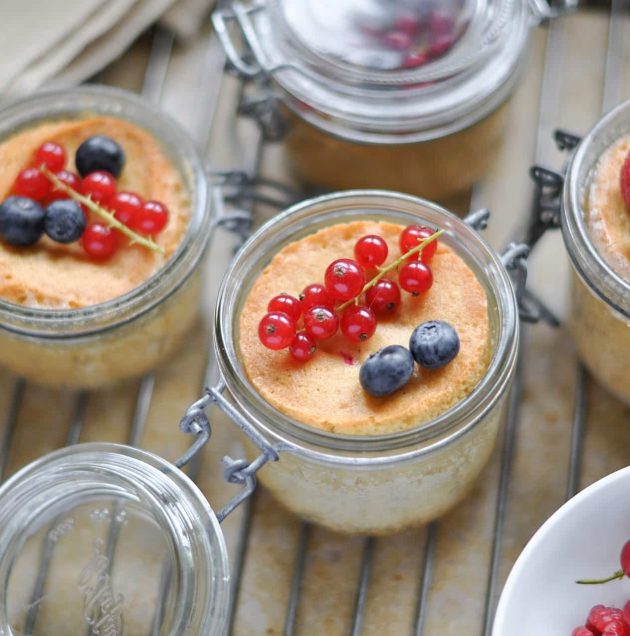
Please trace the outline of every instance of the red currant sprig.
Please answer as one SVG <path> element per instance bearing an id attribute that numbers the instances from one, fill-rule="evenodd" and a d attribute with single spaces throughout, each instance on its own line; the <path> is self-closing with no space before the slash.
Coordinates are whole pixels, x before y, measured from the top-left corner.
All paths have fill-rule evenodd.
<path id="1" fill-rule="evenodd" d="M 302 362 L 312 358 L 316 349 L 316 341 L 331 338 L 340 328 L 344 336 L 353 342 L 362 342 L 373 336 L 377 326 L 377 315 L 387 315 L 396 311 L 401 301 L 400 286 L 385 276 L 399 267 L 399 284 L 404 290 L 415 295 L 427 292 L 433 282 L 432 271 L 425 261 L 432 259 L 437 247 L 437 239 L 444 231 L 436 231 L 420 226 L 410 226 L 401 233 L 400 242 L 402 255 L 388 267 L 381 267 L 388 255 L 388 245 L 381 237 L 374 235 L 362 237 L 355 246 L 355 259 L 338 259 L 329 265 L 325 273 L 325 285 L 309 284 L 300 295 L 299 299 L 284 293 L 272 298 L 268 305 L 268 312 L 261 321 L 259 327 L 259 338 L 266 347 L 272 349 L 288 348 L 293 358 Z M 366 284 L 364 268 L 378 268 L 378 273 Z M 368 306 L 359 305 L 359 300 L 363 294 Z M 296 328 L 301 318 L 303 322 L 303 332 Z"/>

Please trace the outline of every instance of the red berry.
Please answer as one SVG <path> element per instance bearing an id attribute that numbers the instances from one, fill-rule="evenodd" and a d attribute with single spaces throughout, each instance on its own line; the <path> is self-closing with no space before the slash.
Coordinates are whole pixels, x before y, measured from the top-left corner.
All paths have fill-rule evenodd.
<path id="1" fill-rule="evenodd" d="M 325 273 L 325 285 L 328 295 L 335 300 L 343 302 L 356 297 L 361 293 L 365 282 L 365 275 L 359 264 L 355 261 L 350 259 L 338 259 L 329 265 Z"/>
<path id="2" fill-rule="evenodd" d="M 622 167 L 620 175 L 620 183 L 622 196 L 624 201 L 627 208 L 630 209 L 630 152 L 629 152 Z"/>
<path id="3" fill-rule="evenodd" d="M 320 284 L 312 284 L 305 287 L 299 297 L 302 308 L 302 312 L 304 313 L 311 308 L 316 306 L 333 308 L 334 305 L 324 286 Z"/>
<path id="4" fill-rule="evenodd" d="M 260 340 L 265 347 L 274 350 L 278 350 L 283 349 L 289 346 L 296 334 L 295 323 L 286 314 L 279 312 L 268 313 L 260 320 L 258 332 Z"/>
<path id="5" fill-rule="evenodd" d="M 397 284 L 393 281 L 389 279 L 383 278 L 367 291 L 365 296 L 367 306 L 371 308 L 375 312 L 380 315 L 385 315 L 394 313 L 399 308 L 401 297 L 400 290 Z"/>
<path id="6" fill-rule="evenodd" d="M 404 31 L 394 30 L 384 34 L 382 41 L 383 45 L 387 48 L 402 51 L 409 49 L 413 43 L 413 39 L 411 35 Z"/>
<path id="7" fill-rule="evenodd" d="M 325 307 L 313 307 L 304 313 L 304 326 L 308 335 L 317 340 L 322 340 L 330 338 L 337 332 L 339 325 L 339 320 L 337 315 L 332 309 Z"/>
<path id="8" fill-rule="evenodd" d="M 358 240 L 354 249 L 355 258 L 363 268 L 370 268 L 379 266 L 383 264 L 387 258 L 388 254 L 388 246 L 386 242 L 382 237 L 375 235 L 367 235 Z"/>
<path id="9" fill-rule="evenodd" d="M 83 194 L 90 197 L 95 202 L 101 204 L 108 204 L 109 200 L 113 197 L 116 192 L 116 181 L 112 174 L 105 171 L 95 171 L 85 176 L 82 181 L 81 188 Z"/>
<path id="10" fill-rule="evenodd" d="M 622 549 L 620 555 L 620 562 L 621 568 L 626 576 L 630 578 L 630 540 L 627 540 Z"/>
<path id="11" fill-rule="evenodd" d="M 401 254 L 405 254 L 429 237 L 434 234 L 434 230 L 420 225 L 411 225 L 404 229 L 400 235 L 399 242 Z M 437 239 L 425 246 L 422 252 L 421 260 L 427 262 L 431 260 L 437 249 Z M 418 261 L 418 255 L 413 255 L 411 258 Z"/>
<path id="12" fill-rule="evenodd" d="M 394 22 L 394 29 L 397 31 L 403 32 L 413 37 L 421 30 L 422 24 L 419 18 L 412 13 L 406 13 L 397 17 Z"/>
<path id="13" fill-rule="evenodd" d="M 26 168 L 19 173 L 16 179 L 13 190 L 16 195 L 27 197 L 39 202 L 43 202 L 51 190 L 51 183 L 45 175 L 36 168 Z"/>
<path id="14" fill-rule="evenodd" d="M 427 47 L 426 53 L 429 58 L 436 58 L 444 54 L 453 47 L 457 40 L 455 36 L 451 34 L 446 34 L 444 35 L 440 35 Z"/>
<path id="15" fill-rule="evenodd" d="M 314 340 L 310 336 L 305 333 L 297 333 L 291 343 L 289 349 L 291 356 L 298 361 L 304 362 L 310 359 L 314 354 L 316 350 L 316 345 Z"/>
<path id="16" fill-rule="evenodd" d="M 377 322 L 375 314 L 370 308 L 356 305 L 352 305 L 343 312 L 341 319 L 341 330 L 345 337 L 355 342 L 362 342 L 369 339 L 374 333 L 377 326 Z"/>
<path id="17" fill-rule="evenodd" d="M 600 631 L 604 631 L 608 624 L 613 623 L 623 623 L 623 612 L 617 608 L 611 607 L 606 607 L 602 605 L 596 605 L 590 610 L 588 617 L 587 624 L 595 628 Z"/>
<path id="18" fill-rule="evenodd" d="M 572 636 L 593 636 L 593 632 L 589 629 L 586 627 L 581 626 L 583 627 L 578 627 L 572 632 Z"/>
<path id="19" fill-rule="evenodd" d="M 603 631 L 601 636 L 625 636 L 627 632 L 626 628 L 622 621 L 614 620 L 607 625 Z"/>
<path id="20" fill-rule="evenodd" d="M 402 64 L 402 68 L 416 68 L 425 65 L 429 60 L 428 56 L 423 52 L 410 52 L 404 56 Z"/>
<path id="21" fill-rule="evenodd" d="M 133 229 L 139 233 L 153 236 L 160 233 L 164 228 L 168 222 L 169 217 L 169 213 L 166 207 L 162 203 L 155 201 L 147 201 L 136 214 L 133 220 Z"/>
<path id="22" fill-rule="evenodd" d="M 43 164 L 54 173 L 64 169 L 66 162 L 66 152 L 62 146 L 54 142 L 48 141 L 41 145 L 37 150 L 34 157 L 34 163 L 35 167 L 39 167 Z"/>
<path id="23" fill-rule="evenodd" d="M 66 170 L 62 170 L 56 173 L 57 178 L 77 192 L 81 192 L 81 178 L 76 174 Z M 66 192 L 53 186 L 52 190 L 46 198 L 46 203 L 50 203 L 57 200 L 66 199 L 70 198 Z"/>
<path id="24" fill-rule="evenodd" d="M 411 261 L 402 266 L 399 272 L 399 281 L 401 288 L 415 296 L 426 292 L 430 289 L 433 283 L 433 277 L 432 272 L 429 266 L 422 262 L 416 261 Z"/>
<path id="25" fill-rule="evenodd" d="M 140 196 L 132 192 L 123 191 L 117 193 L 108 201 L 107 206 L 114 212 L 114 216 L 122 223 L 128 227 L 132 226 L 136 215 L 142 207 L 143 202 Z"/>
<path id="26" fill-rule="evenodd" d="M 623 609 L 623 619 L 626 624 L 627 627 L 630 627 L 630 599 L 625 605 Z"/>
<path id="27" fill-rule="evenodd" d="M 81 239 L 81 241 L 84 251 L 95 260 L 107 260 L 117 251 L 118 245 L 117 233 L 108 227 L 98 223 L 91 223 L 86 228 Z"/>
<path id="28" fill-rule="evenodd" d="M 281 312 L 287 314 L 293 321 L 297 322 L 301 316 L 302 308 L 300 301 L 296 298 L 286 293 L 282 293 L 272 298 L 268 305 L 268 312 Z"/>

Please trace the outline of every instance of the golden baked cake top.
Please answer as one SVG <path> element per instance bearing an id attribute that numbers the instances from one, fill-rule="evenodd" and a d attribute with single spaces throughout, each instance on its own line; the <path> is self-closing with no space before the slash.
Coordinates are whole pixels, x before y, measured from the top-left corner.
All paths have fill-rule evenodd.
<path id="1" fill-rule="evenodd" d="M 163 202 L 169 211 L 168 224 L 155 240 L 162 249 L 160 253 L 137 245 L 121 248 L 106 262 L 90 259 L 77 243 L 61 244 L 45 236 L 35 244 L 27 247 L 14 246 L 0 240 L 0 298 L 15 303 L 32 307 L 59 309 L 81 308 L 102 303 L 128 293 L 156 273 L 175 252 L 183 239 L 189 221 L 191 202 L 181 175 L 167 156 L 157 139 L 144 129 L 124 119 L 106 116 L 95 116 L 82 119 L 52 121 L 21 130 L 0 143 L 0 202 L 10 196 L 17 173 L 32 164 L 34 154 L 44 142 L 53 141 L 63 146 L 68 154 L 67 170 L 76 171 L 75 154 L 80 145 L 92 136 L 105 135 L 113 139 L 125 150 L 126 162 L 117 184 L 118 191 L 131 191 L 141 194 L 143 199 Z"/>
<path id="2" fill-rule="evenodd" d="M 612 268 L 626 280 L 630 280 L 630 212 L 622 194 L 621 174 L 630 150 L 630 134 L 619 139 L 602 154 L 593 172 L 591 181 L 586 193 L 585 208 L 585 218 L 590 235 L 597 249 Z"/>
<path id="3" fill-rule="evenodd" d="M 379 235 L 391 246 L 397 245 L 403 226 L 386 222 L 358 221 L 328 227 L 286 246 L 278 252 L 253 284 L 242 309 L 239 328 L 240 357 L 248 378 L 260 395 L 279 411 L 304 424 L 333 433 L 356 435 L 381 435 L 414 428 L 440 415 L 469 395 L 485 374 L 491 355 L 490 328 L 486 293 L 473 272 L 459 255 L 441 241 L 431 262 L 434 282 L 429 291 L 416 297 L 403 293 L 400 308 L 389 317 L 380 318 L 374 336 L 363 342 L 352 342 L 339 333 L 327 340 L 320 341 L 315 356 L 306 362 L 297 362 L 285 351 L 271 351 L 259 341 L 258 326 L 271 298 L 283 292 L 297 296 L 306 285 L 323 280 L 327 265 L 338 258 L 353 258 L 354 245 L 363 235 Z M 408 346 L 411 334 L 418 325 L 431 320 L 446 321 L 456 329 L 460 340 L 459 354 L 444 368 L 433 370 L 416 368 L 410 381 L 401 389 L 387 397 L 373 398 L 363 390 L 359 380 L 360 365 L 374 352 L 389 345 Z M 391 248 L 385 266 L 398 257 Z"/>

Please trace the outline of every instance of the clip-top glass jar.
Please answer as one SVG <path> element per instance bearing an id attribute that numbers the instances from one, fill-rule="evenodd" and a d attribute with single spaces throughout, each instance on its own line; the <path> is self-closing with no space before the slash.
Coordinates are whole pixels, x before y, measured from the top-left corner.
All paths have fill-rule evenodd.
<path id="1" fill-rule="evenodd" d="M 394 0 L 258 0 L 247 2 L 235 0 L 214 13 L 214 23 L 231 63 L 243 76 L 269 80 L 285 121 L 286 146 L 297 175 L 310 184 L 334 190 L 352 188 L 387 188 L 438 200 L 468 187 L 487 170 L 497 153 L 506 123 L 506 101 L 515 87 L 524 59 L 531 27 L 541 19 L 555 14 L 543 0 L 449 0 L 445 2 Z M 244 105 L 242 110 L 256 114 L 270 132 L 269 123 L 276 121 L 272 134 L 279 135 L 278 123 L 269 108 L 276 108 L 276 98 Z M 239 26 L 243 52 L 238 52 L 231 24 Z M 574 0 L 559 3 L 565 8 L 577 4 Z"/>
<path id="2" fill-rule="evenodd" d="M 61 387 L 98 387 L 145 373 L 175 351 L 197 318 L 201 285 L 199 264 L 211 232 L 212 222 L 208 180 L 198 154 L 191 140 L 174 120 L 137 96 L 123 90 L 94 86 L 38 94 L 12 104 L 0 112 L 0 144 L 15 135 L 39 125 L 66 121 L 74 123 L 101 117 L 119 119 L 132 125 L 155 140 L 179 183 L 175 191 L 185 200 L 189 218 L 178 246 L 170 258 L 152 275 L 130 291 L 108 301 L 81 307 L 66 306 L 54 307 L 41 306 L 31 294 L 15 292 L 24 302 L 0 298 L 0 362 L 16 373 L 39 384 Z M 9 290 L 15 288 L 10 250 L 0 260 L 0 279 Z M 15 157 L 7 156 L 3 171 L 13 167 L 16 172 L 24 166 L 15 166 Z"/>
<path id="3" fill-rule="evenodd" d="M 162 636 L 221 636 L 225 634 L 230 591 L 226 548 L 217 518 L 200 491 L 180 470 L 153 454 L 115 444 L 86 444 L 67 448 L 49 455 L 19 471 L 0 490 L 0 635 L 64 636 L 89 633 L 110 636 L 129 634 L 154 634 Z"/>
<path id="4" fill-rule="evenodd" d="M 602 385 L 625 402 L 630 402 L 630 262 L 623 254 L 623 246 L 614 242 L 596 244 L 594 234 L 599 232 L 603 224 L 595 219 L 588 220 L 589 198 L 599 162 L 614 143 L 630 134 L 630 102 L 625 102 L 606 115 L 579 144 L 572 158 L 565 181 L 562 202 L 562 229 L 564 241 L 573 265 L 573 272 L 568 320 L 580 357 L 593 375 Z M 620 177 L 617 173 L 606 177 L 606 182 L 618 191 L 612 194 L 605 205 L 621 207 L 621 221 L 625 232 L 627 211 L 623 207 L 619 185 Z"/>
<path id="5" fill-rule="evenodd" d="M 515 367 L 519 332 L 517 304 L 511 280 L 499 257 L 470 226 L 435 204 L 402 194 L 380 191 L 349 191 L 306 201 L 280 214 L 264 226 L 241 248 L 224 279 L 219 294 L 216 317 L 216 351 L 224 382 L 239 414 L 280 453 L 280 460 L 261 469 L 260 478 L 282 504 L 303 517 L 342 532 L 380 534 L 428 522 L 451 508 L 467 493 L 491 455 Z M 439 240 L 449 247 L 467 264 L 486 294 L 488 315 L 490 360 L 481 380 L 464 399 L 435 418 L 389 433 L 351 435 L 334 433 L 308 425 L 272 406 L 258 392 L 244 370 L 239 323 L 243 307 L 255 280 L 277 252 L 286 246 L 323 228 L 354 221 L 383 221 L 403 226 L 418 223 L 447 231 Z M 215 400 L 231 415 L 230 409 L 215 394 Z M 259 445 L 250 444 L 250 460 Z"/>

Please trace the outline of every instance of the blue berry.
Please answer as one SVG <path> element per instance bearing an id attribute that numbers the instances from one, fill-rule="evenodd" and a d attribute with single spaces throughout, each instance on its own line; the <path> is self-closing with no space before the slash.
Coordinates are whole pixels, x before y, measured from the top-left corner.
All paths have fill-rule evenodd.
<path id="1" fill-rule="evenodd" d="M 441 368 L 453 360 L 458 354 L 460 347 L 459 337 L 455 329 L 449 324 L 443 321 L 428 321 L 417 327 L 413 332 L 410 339 L 410 350 L 415 360 L 420 366 L 430 369 Z"/>
<path id="2" fill-rule="evenodd" d="M 43 234 L 45 213 L 43 208 L 36 202 L 29 198 L 20 196 L 13 196 L 6 199 L 0 206 L 0 236 L 8 243 L 15 246 L 30 246 L 37 242 Z"/>
<path id="3" fill-rule="evenodd" d="M 389 395 L 406 385 L 413 374 L 414 368 L 414 361 L 410 351 L 399 345 L 390 345 L 371 355 L 362 365 L 360 371 L 360 381 L 363 388 L 366 392 L 375 397 L 381 397 Z"/>
<path id="4" fill-rule="evenodd" d="M 74 200 L 66 199 L 63 199 L 52 202 L 46 209 L 45 221 L 44 223 L 45 233 L 53 240 L 59 243 L 70 243 L 78 240 L 82 236 L 86 226 L 86 221 L 85 216 L 80 206 Z"/>
<path id="5" fill-rule="evenodd" d="M 78 172 L 83 177 L 93 172 L 103 170 L 111 174 L 115 177 L 118 177 L 122 171 L 125 160 L 124 151 L 118 143 L 109 137 L 102 135 L 98 135 L 89 138 L 78 147 L 76 154 L 75 161 Z"/>

